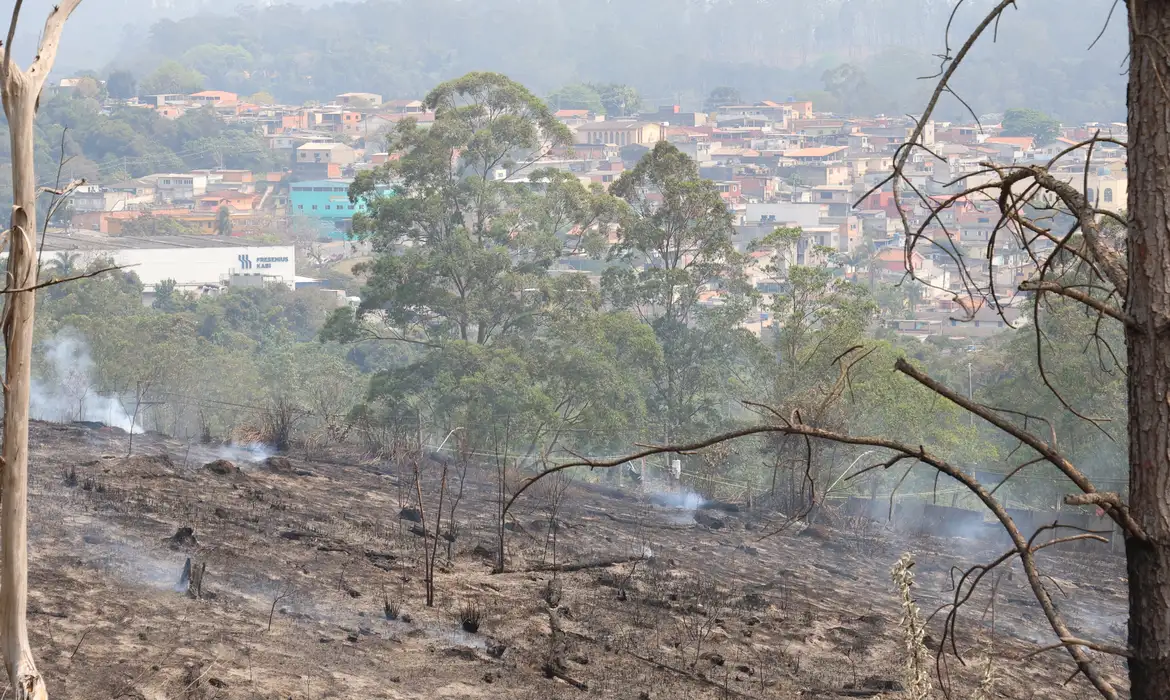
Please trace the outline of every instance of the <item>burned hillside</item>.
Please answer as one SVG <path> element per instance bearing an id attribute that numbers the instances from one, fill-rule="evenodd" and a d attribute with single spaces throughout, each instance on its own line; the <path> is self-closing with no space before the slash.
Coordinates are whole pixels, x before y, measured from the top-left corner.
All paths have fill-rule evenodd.
<path id="1" fill-rule="evenodd" d="M 504 571 L 497 573 L 499 475 L 491 464 L 449 465 L 444 503 L 439 507 L 441 464 L 424 464 L 419 482 L 392 462 L 339 452 L 317 459 L 227 451 L 152 435 L 136 436 L 130 458 L 125 435 L 115 429 L 34 422 L 32 429 L 31 634 L 55 698 L 575 698 L 731 698 L 866 697 L 900 694 L 907 672 L 900 606 L 889 568 L 907 550 L 916 560 L 913 595 L 926 616 L 951 599 L 960 570 L 1003 553 L 999 542 L 905 534 L 878 521 L 823 509 L 814 524 L 778 529 L 776 514 L 744 504 L 707 504 L 656 497 L 637 486 L 598 483 L 599 472 L 535 487 L 519 499 L 503 525 Z M 1073 668 L 1060 650 L 1030 655 L 1054 640 L 1021 572 L 1004 567 L 985 581 L 959 615 L 954 642 L 966 665 L 949 654 L 942 672 L 957 697 L 972 697 L 992 663 L 991 696 L 1065 698 L 1084 697 L 1083 679 L 1061 686 Z M 1044 550 L 1042 556 L 1063 613 L 1091 640 L 1120 644 L 1125 619 L 1124 562 L 1104 546 L 1086 551 Z M 944 612 L 929 619 L 925 643 L 933 653 L 943 638 Z M 434 607 L 424 605 L 428 560 L 433 561 Z"/>

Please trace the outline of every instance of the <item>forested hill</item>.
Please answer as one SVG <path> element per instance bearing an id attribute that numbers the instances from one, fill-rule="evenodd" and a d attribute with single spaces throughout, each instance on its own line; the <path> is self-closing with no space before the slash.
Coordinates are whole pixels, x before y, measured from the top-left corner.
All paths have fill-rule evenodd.
<path id="1" fill-rule="evenodd" d="M 327 98 L 346 90 L 372 91 L 391 97 L 419 96 L 436 83 L 472 70 L 498 70 L 546 95 L 566 83 L 589 81 L 628 83 L 639 89 L 648 105 L 678 101 L 697 107 L 711 87 L 733 85 L 748 99 L 806 96 L 844 112 L 899 113 L 919 110 L 927 82 L 910 79 L 935 73 L 953 0 L 634 0 L 374 0 L 310 7 L 300 5 L 242 6 L 228 14 L 201 14 L 181 20 L 162 20 L 124 45 L 112 67 L 127 68 L 141 78 L 167 59 L 178 60 L 206 75 L 205 85 L 250 94 L 263 90 L 288 103 Z M 1093 51 L 1086 50 L 1108 15 L 1112 0 L 1026 0 L 1000 24 L 998 42 L 982 42 L 955 87 L 980 114 L 1027 104 L 1067 121 L 1121 118 L 1123 109 L 1124 18 L 1116 17 Z M 846 105 L 839 95 L 825 94 L 825 71 L 849 63 L 861 70 L 863 82 L 849 86 Z M 990 4 L 990 0 L 967 0 L 959 9 L 951 33 L 952 53 Z M 940 116 L 959 116 L 961 107 L 952 100 Z"/>

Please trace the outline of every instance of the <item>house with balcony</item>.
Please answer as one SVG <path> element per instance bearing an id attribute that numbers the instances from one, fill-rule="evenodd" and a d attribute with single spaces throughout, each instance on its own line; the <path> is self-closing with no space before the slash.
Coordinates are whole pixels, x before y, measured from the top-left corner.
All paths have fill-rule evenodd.
<path id="1" fill-rule="evenodd" d="M 826 165 L 843 163 L 848 148 L 844 146 L 825 146 L 823 147 L 812 147 L 783 151 L 783 159 L 794 165 Z"/>
<path id="2" fill-rule="evenodd" d="M 363 113 L 353 110 L 334 110 L 322 112 L 317 115 L 319 128 L 338 134 L 358 135 L 364 132 Z"/>
<path id="3" fill-rule="evenodd" d="M 142 180 L 153 185 L 157 194 L 157 200 L 164 202 L 193 202 L 196 198 L 206 194 L 208 185 L 208 175 L 199 173 L 171 173 L 167 174 L 156 174 L 145 176 Z"/>

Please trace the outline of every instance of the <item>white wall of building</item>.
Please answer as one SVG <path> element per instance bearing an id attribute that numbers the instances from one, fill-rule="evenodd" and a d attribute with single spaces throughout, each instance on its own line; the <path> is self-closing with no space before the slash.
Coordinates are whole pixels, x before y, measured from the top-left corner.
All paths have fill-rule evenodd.
<path id="1" fill-rule="evenodd" d="M 822 204 L 814 202 L 797 202 L 753 203 L 749 202 L 746 206 L 744 224 L 759 224 L 763 217 L 775 217 L 771 221 L 777 225 L 789 222 L 793 222 L 802 227 L 818 226 L 823 209 Z"/>
<path id="2" fill-rule="evenodd" d="M 82 253 L 83 265 L 96 258 L 111 258 L 117 265 L 132 266 L 128 269 L 135 272 L 148 288 L 166 279 L 173 279 L 181 287 L 221 284 L 229 274 L 256 274 L 275 278 L 292 288 L 295 274 L 295 246 L 234 246 L 228 247 L 142 249 L 126 249 L 106 251 L 86 251 Z M 50 261 L 56 253 L 46 250 L 45 258 Z"/>

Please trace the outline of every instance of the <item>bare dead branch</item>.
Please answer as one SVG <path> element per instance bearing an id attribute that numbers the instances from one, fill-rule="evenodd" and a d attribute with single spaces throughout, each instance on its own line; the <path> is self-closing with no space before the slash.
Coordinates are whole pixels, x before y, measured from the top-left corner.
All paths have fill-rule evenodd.
<path id="1" fill-rule="evenodd" d="M 1081 471 L 1051 445 L 1029 432 L 1018 427 L 985 407 L 970 400 L 933 379 L 900 358 L 896 363 L 895 369 L 995 426 L 1004 432 L 1022 441 L 1056 467 L 1079 488 L 1086 494 L 1096 493 L 1097 489 Z M 1110 505 L 1106 510 L 1116 522 L 1132 536 L 1143 541 L 1147 538 L 1142 529 L 1118 507 Z"/>
<path id="2" fill-rule="evenodd" d="M 1055 282 L 1045 281 L 1024 281 L 1019 286 L 1019 291 L 1044 292 L 1049 292 L 1072 299 L 1092 308 L 1136 330 L 1142 330 L 1136 321 L 1122 310 L 1109 305 L 1103 301 L 1085 293 Z"/>
<path id="3" fill-rule="evenodd" d="M 29 286 L 21 288 L 8 288 L 0 289 L 0 295 L 23 293 L 82 279 L 91 278 L 107 272 L 133 267 L 136 265 L 120 265 L 116 266 L 106 267 L 84 273 L 62 278 L 55 278 Z"/>
<path id="4" fill-rule="evenodd" d="M 1019 660 L 1024 661 L 1051 650 L 1066 648 L 1070 646 L 1081 646 L 1099 652 L 1126 658 L 1133 656 L 1129 650 L 1118 647 L 1093 642 L 1076 638 L 1070 637 L 1068 638 L 1063 638 L 1057 643 L 1043 647 L 1029 653 Z"/>

